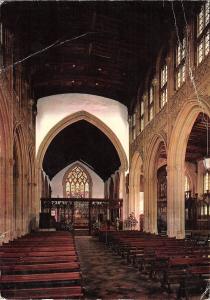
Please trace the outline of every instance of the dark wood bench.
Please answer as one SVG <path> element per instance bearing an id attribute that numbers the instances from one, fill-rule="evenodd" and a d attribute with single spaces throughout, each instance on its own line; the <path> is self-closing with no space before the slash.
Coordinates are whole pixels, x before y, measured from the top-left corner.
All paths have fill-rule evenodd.
<path id="1" fill-rule="evenodd" d="M 45 264 L 25 265 L 6 265 L 0 266 L 0 268 L 2 272 L 3 275 L 8 274 L 15 274 L 20 272 L 23 273 L 33 273 L 42 272 L 63 271 L 61 272 L 70 271 L 74 271 L 79 270 L 80 266 L 78 262 L 71 262 L 59 263 L 55 262 L 57 263 Z"/>
<path id="2" fill-rule="evenodd" d="M 0 252 L 17 252 L 34 251 L 46 251 L 50 252 L 63 251 L 71 251 L 75 250 L 75 246 L 62 246 L 62 245 L 60 246 L 53 247 L 47 246 L 28 246 L 22 247 L 24 246 L 10 247 L 12 246 L 8 247 L 4 246 L 0 247 Z"/>
<path id="3" fill-rule="evenodd" d="M 76 252 L 74 251 L 65 251 L 59 250 L 61 251 L 43 251 L 45 252 L 35 251 L 15 252 L 1 252 L 0 250 L 0 260 L 1 258 L 24 257 L 42 257 L 57 256 L 75 256 L 76 254 Z"/>
<path id="4" fill-rule="evenodd" d="M 13 299 L 42 299 L 79 299 L 83 298 L 83 292 L 81 287 L 79 286 L 70 286 L 72 287 L 67 287 L 57 288 L 57 287 L 41 289 L 39 288 L 28 289 L 8 290 L 3 290 L 2 292 L 2 296 L 8 300 Z"/>
<path id="5" fill-rule="evenodd" d="M 183 297 L 188 298 L 188 291 L 191 285 L 192 287 L 192 280 L 194 283 L 194 288 L 196 283 L 201 283 L 202 275 L 206 274 L 210 275 L 210 258 L 201 257 L 197 256 L 198 257 L 175 257 L 169 259 L 167 265 L 163 266 L 164 267 L 159 267 L 159 271 L 160 275 L 159 278 L 161 282 L 162 287 L 166 288 L 166 289 L 170 294 L 171 290 L 172 292 L 171 285 L 178 285 L 179 287 L 177 290 L 177 298 Z"/>
<path id="6" fill-rule="evenodd" d="M 68 281 L 77 281 L 81 279 L 81 277 L 80 272 L 68 272 L 64 273 L 57 273 L 41 274 L 37 274 L 17 275 L 2 275 L 0 278 L 0 282 L 1 286 L 3 284 L 13 283 L 17 284 L 18 283 L 45 282 L 49 282 Z"/>
<path id="7" fill-rule="evenodd" d="M 0 247 L 0 268 L 2 273 L 0 279 L 1 294 L 7 299 L 42 299 L 46 298 L 59 299 L 70 299 L 83 297 L 83 294 L 81 286 L 81 276 L 79 263 L 77 261 L 77 256 L 74 239 L 71 234 L 60 232 L 45 233 L 39 232 L 28 235 L 5 244 Z"/>
<path id="8" fill-rule="evenodd" d="M 21 264 L 27 263 L 28 264 L 33 263 L 31 264 L 40 263 L 46 263 L 65 262 L 76 261 L 78 260 L 77 255 L 67 256 L 58 256 L 54 255 L 56 256 L 52 256 L 34 257 L 9 257 L 11 258 L 5 257 L 1 257 L 0 260 L 0 265 L 11 263 L 14 264 L 14 263 Z"/>

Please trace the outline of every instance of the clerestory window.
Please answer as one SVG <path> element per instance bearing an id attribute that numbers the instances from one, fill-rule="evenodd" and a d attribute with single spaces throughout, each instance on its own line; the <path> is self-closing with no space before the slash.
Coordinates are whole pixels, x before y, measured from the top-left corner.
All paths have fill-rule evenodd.
<path id="1" fill-rule="evenodd" d="M 168 74 L 168 70 L 166 62 L 164 65 L 162 65 L 160 76 L 160 108 L 162 109 L 167 102 L 168 98 L 167 92 L 168 94 L 167 88 Z"/>
<path id="2" fill-rule="evenodd" d="M 200 64 L 209 53 L 210 49 L 210 1 L 206 1 L 201 7 L 201 9 L 197 17 L 197 64 Z"/>
<path id="3" fill-rule="evenodd" d="M 176 89 L 179 89 L 181 86 L 185 81 L 186 63 L 186 38 L 183 38 L 181 42 L 177 44 L 176 51 L 175 72 L 176 76 L 175 81 L 176 79 Z"/>

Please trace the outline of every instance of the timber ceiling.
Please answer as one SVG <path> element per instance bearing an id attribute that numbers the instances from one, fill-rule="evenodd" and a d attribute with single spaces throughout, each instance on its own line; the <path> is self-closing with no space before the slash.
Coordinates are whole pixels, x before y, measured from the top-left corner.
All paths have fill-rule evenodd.
<path id="1" fill-rule="evenodd" d="M 155 63 L 158 53 L 164 44 L 167 48 L 170 32 L 173 31 L 175 37 L 174 18 L 172 11 L 172 2 L 166 1 L 48 1 L 5 1 L 1 7 L 1 18 L 13 34 L 14 38 L 14 45 L 13 58 L 14 62 L 21 61 L 24 75 L 31 87 L 32 95 L 36 100 L 42 97 L 58 94 L 69 93 L 84 93 L 102 96 L 114 99 L 126 105 L 131 113 L 133 105 L 138 98 L 138 90 L 144 82 L 148 72 Z M 105 181 L 120 165 L 119 158 L 113 146 L 103 133 L 93 126 L 85 122 L 78 122 L 65 129 L 53 140 L 46 153 L 44 160 L 44 169 L 51 178 L 64 167 L 76 160 L 86 161 Z M 184 25 L 182 2 L 188 21 L 200 4 L 196 1 L 174 1 L 173 6 L 177 24 L 181 33 Z M 199 147 L 200 138 L 194 132 L 198 129 L 194 128 L 191 135 L 195 134 L 195 140 L 190 141 L 188 151 L 192 157 L 203 155 L 198 151 L 192 147 Z M 166 151 L 162 148 L 161 157 L 166 157 Z M 14 75 L 18 68 L 19 64 L 14 67 Z"/>
<path id="2" fill-rule="evenodd" d="M 2 5 L 2 17 L 15 35 L 15 47 L 14 60 L 18 61 L 23 58 L 56 43 L 54 46 L 33 56 L 23 63 L 35 98 L 64 93 L 83 93 L 94 94 L 118 100 L 130 108 L 137 97 L 138 89 L 145 78 L 147 71 L 154 63 L 161 46 L 169 40 L 169 32 L 174 29 L 174 21 L 171 2 L 165 1 L 77 1 L 10 1 Z M 174 1 L 173 5 L 179 29 L 183 28 L 184 21 L 181 1 Z M 187 18 L 199 4 L 191 1 L 183 1 Z"/>
<path id="3" fill-rule="evenodd" d="M 188 141 L 186 155 L 186 160 L 191 162 L 195 162 L 197 160 L 203 159 L 207 154 L 207 125 L 208 123 L 209 141 L 210 139 L 210 119 L 205 114 L 201 113 L 200 113 L 197 118 L 192 128 Z M 210 141 L 209 143 L 209 148 L 210 146 Z M 210 155 L 210 150 L 209 153 Z"/>

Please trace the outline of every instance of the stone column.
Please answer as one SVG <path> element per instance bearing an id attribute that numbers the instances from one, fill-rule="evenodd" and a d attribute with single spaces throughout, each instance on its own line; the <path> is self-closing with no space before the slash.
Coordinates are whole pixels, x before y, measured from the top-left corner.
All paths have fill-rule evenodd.
<path id="1" fill-rule="evenodd" d="M 122 198 L 123 200 L 123 205 L 122 216 L 123 220 L 127 218 L 128 214 L 128 196 L 126 192 L 126 183 L 125 170 L 122 168 L 120 168 L 119 171 L 120 180 L 119 187 L 120 187 L 119 194 L 119 198 Z"/>
<path id="2" fill-rule="evenodd" d="M 184 165 L 176 165 L 175 162 L 172 166 L 168 166 L 167 171 L 167 233 L 169 237 L 175 237 L 180 239 L 185 237 L 185 209 L 184 190 L 184 186 L 185 172 Z"/>
<path id="3" fill-rule="evenodd" d="M 157 180 L 154 173 L 150 178 L 148 174 L 149 173 L 145 173 L 144 198 L 144 227 L 146 232 L 157 233 Z"/>
<path id="4" fill-rule="evenodd" d="M 6 175 L 5 185 L 6 189 L 5 190 L 5 201 L 6 199 L 5 206 L 5 231 L 7 232 L 6 236 L 4 240 L 6 242 L 10 240 L 12 240 L 17 237 L 15 230 L 14 210 L 14 203 L 13 192 L 14 194 L 13 187 L 13 165 L 14 163 L 13 158 L 6 158 L 6 166 L 5 177 Z"/>
<path id="5" fill-rule="evenodd" d="M 205 169 L 203 163 L 203 161 L 201 160 L 197 162 L 197 189 L 196 193 L 197 192 L 199 197 L 201 197 L 203 195 L 204 191 L 204 182 L 203 178 L 204 178 Z"/>
<path id="6" fill-rule="evenodd" d="M 149 232 L 149 205 L 148 201 L 149 203 L 148 187 L 148 179 L 145 173 L 144 189 L 144 230 L 145 232 Z"/>

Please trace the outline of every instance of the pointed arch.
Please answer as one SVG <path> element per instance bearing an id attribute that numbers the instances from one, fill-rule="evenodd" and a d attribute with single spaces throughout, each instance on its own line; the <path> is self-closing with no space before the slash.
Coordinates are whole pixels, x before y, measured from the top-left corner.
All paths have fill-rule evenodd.
<path id="1" fill-rule="evenodd" d="M 27 174 L 28 156 L 26 155 L 26 151 L 25 144 L 26 146 L 23 130 L 21 124 L 19 124 L 15 127 L 14 134 L 13 157 L 14 158 L 13 173 L 13 206 L 14 226 L 17 236 L 19 236 L 27 232 L 27 227 L 28 219 L 27 221 L 28 213 L 28 205 L 27 201 L 28 201 L 26 192 L 27 188 L 26 181 L 27 183 Z"/>
<path id="2" fill-rule="evenodd" d="M 147 155 L 145 158 L 145 180 L 144 193 L 145 191 L 144 197 L 145 199 L 144 204 L 145 226 L 145 230 L 153 233 L 157 233 L 157 175 L 158 163 L 160 152 L 161 147 L 165 147 L 166 155 L 167 157 L 167 152 L 166 141 L 162 135 L 154 134 L 150 142 L 150 144 L 147 150 Z"/>
<path id="3" fill-rule="evenodd" d="M 185 234 L 185 214 L 184 191 L 185 169 L 185 158 L 188 140 L 191 131 L 195 121 L 199 113 L 205 112 L 210 117 L 210 108 L 207 100 L 200 98 L 202 104 L 196 99 L 191 99 L 184 104 L 176 119 L 170 138 L 169 142 L 168 153 L 168 189 L 167 193 L 168 203 L 168 218 L 171 222 L 168 222 L 168 236 L 175 236 L 178 238 L 184 238 Z"/>
<path id="4" fill-rule="evenodd" d="M 39 167 L 41 167 L 44 156 L 47 149 L 49 145 L 56 135 L 62 130 L 66 127 L 72 124 L 81 120 L 84 120 L 90 123 L 102 131 L 110 140 L 114 146 L 117 151 L 118 154 L 121 162 L 121 166 L 122 166 L 124 170 L 127 170 L 128 166 L 127 158 L 124 150 L 118 138 L 112 130 L 103 122 L 99 119 L 93 115 L 85 111 L 79 111 L 68 116 L 59 122 L 49 131 L 47 135 L 42 142 L 39 148 L 37 155 L 37 160 Z"/>
<path id="5" fill-rule="evenodd" d="M 11 111 L 11 101 L 8 100 L 6 93 L 6 89 L 0 89 L 0 175 L 1 173 L 0 180 L 0 232 L 5 233 L 0 242 L 6 242 L 13 238 L 13 217 L 12 213 L 13 211 L 12 204 L 13 206 L 12 196 L 13 198 L 12 191 L 13 186 L 12 183 L 12 178 L 11 173 L 12 175 L 13 161 L 13 148 L 12 150 L 13 139 L 11 121 L 12 116 Z"/>
<path id="6" fill-rule="evenodd" d="M 140 192 L 145 192 L 140 188 L 144 187 L 140 184 L 144 174 L 143 173 L 143 161 L 139 152 L 137 151 L 136 151 L 133 156 L 132 158 L 130 170 L 129 183 L 129 213 L 134 213 L 137 220 L 139 220 L 140 210 Z"/>

